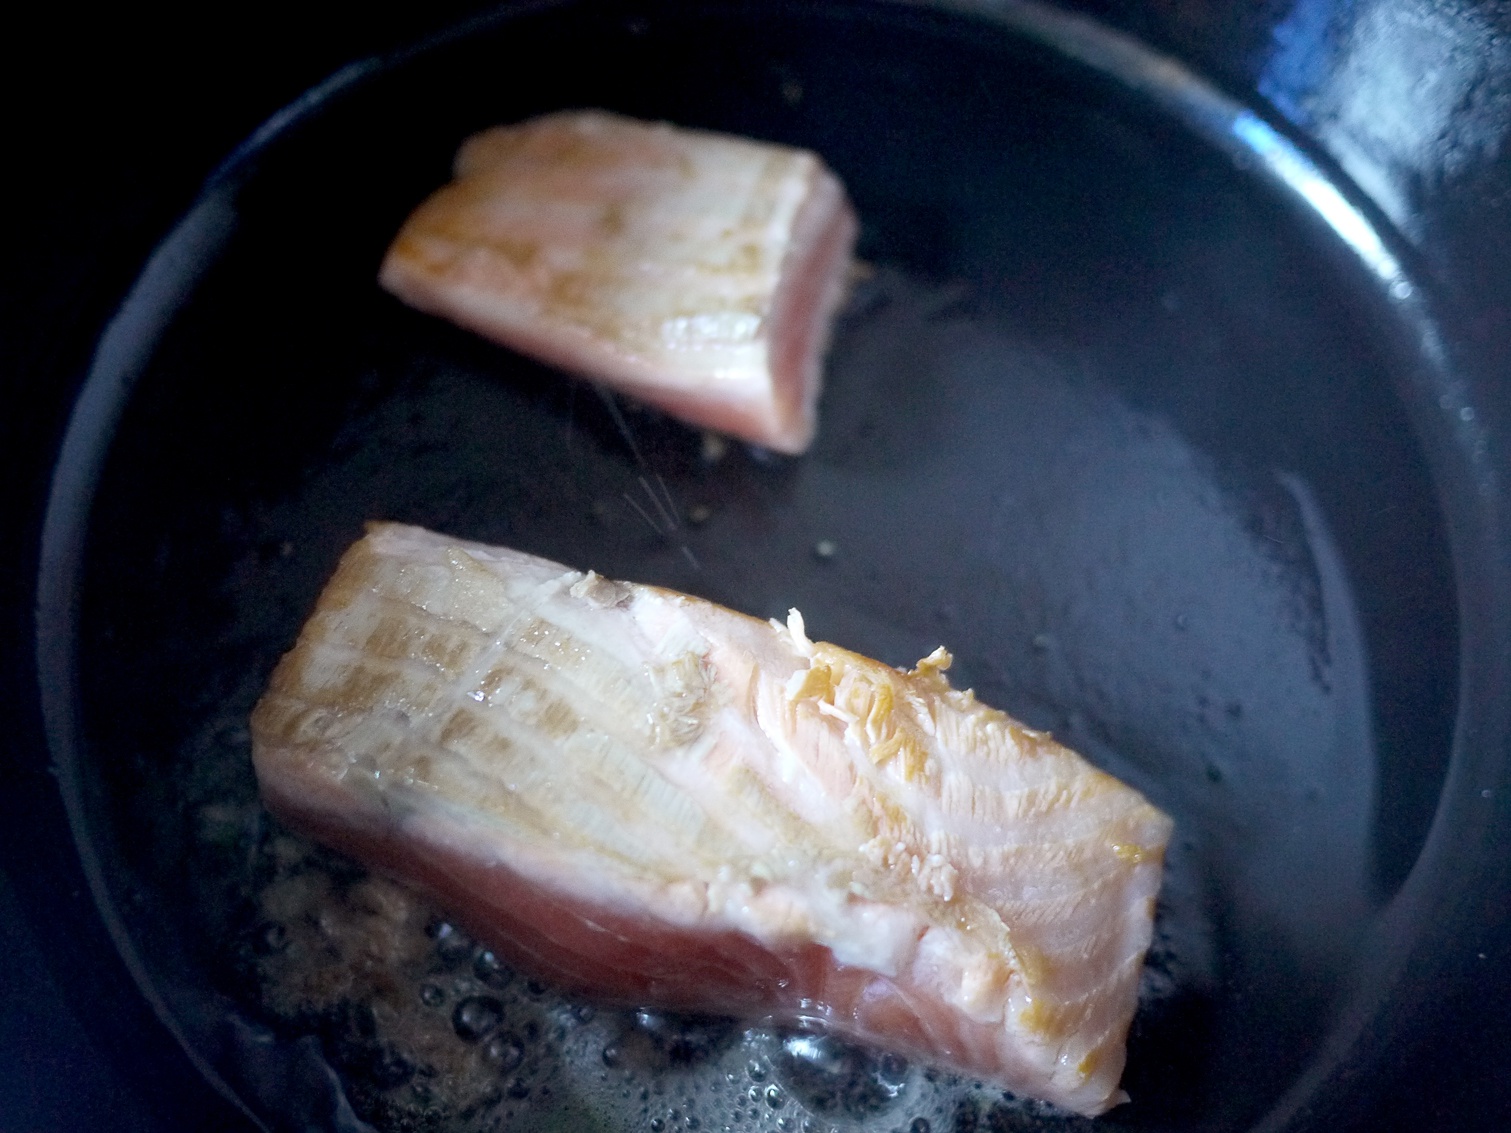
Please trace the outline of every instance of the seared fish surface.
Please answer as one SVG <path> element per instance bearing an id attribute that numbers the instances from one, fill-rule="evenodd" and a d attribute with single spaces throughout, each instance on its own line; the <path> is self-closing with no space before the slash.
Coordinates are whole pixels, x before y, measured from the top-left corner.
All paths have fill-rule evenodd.
<path id="1" fill-rule="evenodd" d="M 1086 1115 L 1124 1101 L 1118 1085 L 1171 822 L 1140 795 L 1049 738 L 949 687 L 943 648 L 906 673 L 807 636 L 800 615 L 765 623 L 686 595 L 582 573 L 529 555 L 382 523 L 349 550 L 252 717 L 255 766 L 267 805 L 289 822 L 369 863 L 420 884 L 512 962 L 572 989 L 626 1004 L 725 1013 L 765 1022 L 811 1024 L 975 1075 Z"/>
<path id="2" fill-rule="evenodd" d="M 804 451 L 813 437 L 823 358 L 833 317 L 843 295 L 857 223 L 839 182 L 812 153 L 729 136 L 637 121 L 599 111 L 576 111 L 490 129 L 467 140 L 456 155 L 453 182 L 436 192 L 406 221 L 379 271 L 382 285 L 408 303 L 509 346 L 657 405 L 680 418 L 792 454 Z"/>

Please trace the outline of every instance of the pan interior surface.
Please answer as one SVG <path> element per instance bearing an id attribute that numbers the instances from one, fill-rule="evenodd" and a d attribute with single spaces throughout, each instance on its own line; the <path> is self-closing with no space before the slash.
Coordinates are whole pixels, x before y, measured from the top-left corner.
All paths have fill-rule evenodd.
<path id="1" fill-rule="evenodd" d="M 1071 1127 L 1075 1120 L 841 1047 L 806 1062 L 792 1037 L 582 1005 L 497 970 L 434 909 L 281 831 L 260 811 L 245 718 L 342 551 L 372 518 L 407 522 L 706 597 L 763 618 L 801 607 L 813 635 L 903 666 L 945 643 L 956 655 L 955 683 L 1064 741 L 1144 792 L 1178 823 L 1124 1086 L 1134 1098 L 1098 1127 L 1248 1129 L 1306 1072 L 1337 1023 L 1377 918 L 1413 866 L 1438 802 L 1451 739 L 1458 658 L 1452 568 L 1432 480 L 1399 391 L 1413 360 L 1395 355 L 1365 285 L 1282 204 L 1177 120 L 1016 32 L 967 16 L 898 6 L 556 7 L 517 12 L 394 63 L 267 137 L 228 174 L 235 225 L 153 347 L 113 436 L 87 526 L 77 638 L 80 804 L 122 925 L 189 1043 L 263 1116 L 339 1127 L 704 1129 Z M 859 253 L 871 268 L 840 317 L 814 450 L 797 460 L 721 443 L 399 306 L 374 285 L 378 258 L 409 209 L 444 179 L 456 143 L 476 129 L 574 105 L 775 139 L 817 150 L 847 184 L 863 224 Z"/>

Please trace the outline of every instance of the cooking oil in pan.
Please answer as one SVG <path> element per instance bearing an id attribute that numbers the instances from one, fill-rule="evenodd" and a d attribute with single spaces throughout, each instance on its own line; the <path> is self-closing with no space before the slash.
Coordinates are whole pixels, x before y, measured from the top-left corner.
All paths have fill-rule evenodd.
<path id="1" fill-rule="evenodd" d="M 604 1008 L 571 998 L 513 969 L 420 898 L 394 881 L 361 873 L 297 838 L 280 832 L 266 842 L 273 875 L 257 900 L 261 919 L 240 950 L 265 1012 L 292 1029 L 318 1032 L 358 1114 L 383 1129 L 559 1129 L 827 1131 L 883 1122 L 886 1128 L 949 1129 L 962 1087 L 950 1078 L 814 1034 L 745 1029 L 732 1020 Z"/>
<path id="2" fill-rule="evenodd" d="M 605 1007 L 570 997 L 514 969 L 412 891 L 274 827 L 267 829 L 256 852 L 261 885 L 253 924 L 236 945 L 238 967 L 262 1014 L 287 1033 L 317 1033 L 326 1058 L 337 1070 L 354 1113 L 379 1130 L 613 1130 L 688 1133 L 844 1133 L 864 1129 L 933 1133 L 1012 1129 L 1049 1116 L 1057 1127 L 1075 1129 L 1083 1120 L 886 1053 L 857 1047 L 820 1032 L 746 1027 L 734 1020 Z M 1191 982 L 1170 942 L 1182 927 L 1166 908 L 1144 987 L 1144 1015 L 1157 1015 L 1176 987 Z"/>

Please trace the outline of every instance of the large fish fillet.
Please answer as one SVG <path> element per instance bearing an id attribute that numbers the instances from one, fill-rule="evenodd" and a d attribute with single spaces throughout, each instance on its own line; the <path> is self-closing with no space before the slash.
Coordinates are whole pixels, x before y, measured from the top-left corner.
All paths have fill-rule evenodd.
<path id="1" fill-rule="evenodd" d="M 781 1023 L 806 1021 L 1092 1115 L 1124 1100 L 1118 1085 L 1171 822 L 1140 795 L 1060 745 L 948 686 L 942 649 L 906 673 L 808 637 L 795 610 L 785 627 L 659 588 L 616 582 L 516 552 L 383 523 L 350 549 L 252 717 L 255 765 L 266 804 L 289 822 L 367 862 L 419 883 L 513 962 L 570 988 L 624 1003 L 719 1012 Z"/>
<path id="2" fill-rule="evenodd" d="M 805 451 L 814 434 L 822 363 L 832 320 L 843 294 L 857 224 L 839 182 L 812 153 L 708 132 L 644 123 L 597 110 L 558 113 L 481 133 L 465 141 L 455 158 L 455 179 L 426 200 L 405 223 L 383 261 L 379 281 L 399 298 L 506 345 L 625 391 L 690 422 L 730 433 L 790 454 Z"/>

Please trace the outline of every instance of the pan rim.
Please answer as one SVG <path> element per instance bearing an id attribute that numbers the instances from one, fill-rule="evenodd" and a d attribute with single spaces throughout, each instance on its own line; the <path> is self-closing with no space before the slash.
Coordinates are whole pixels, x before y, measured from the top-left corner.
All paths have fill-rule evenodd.
<path id="1" fill-rule="evenodd" d="M 1177 60 L 1085 16 L 1032 0 L 829 0 L 830 8 L 938 14 L 987 21 L 1043 45 L 1176 119 L 1206 144 L 1242 164 L 1328 241 L 1341 240 L 1386 313 L 1382 324 L 1408 340 L 1420 366 L 1400 393 L 1437 485 L 1459 592 L 1460 680 L 1452 753 L 1430 830 L 1410 873 L 1380 918 L 1381 954 L 1366 985 L 1381 989 L 1369 1002 L 1351 1001 L 1327 1039 L 1327 1048 L 1282 1096 L 1260 1127 L 1277 1130 L 1294 1123 L 1383 1016 L 1406 1010 L 1391 998 L 1410 962 L 1432 933 L 1434 912 L 1468 882 L 1450 871 L 1459 847 L 1484 826 L 1471 818 L 1486 762 L 1505 745 L 1505 718 L 1475 719 L 1475 705 L 1504 703 L 1506 622 L 1511 603 L 1498 486 L 1477 400 L 1456 375 L 1456 361 L 1436 315 L 1434 294 L 1409 245 L 1366 196 L 1318 148 L 1222 90 Z M 574 0 L 541 0 L 501 7 L 402 51 L 353 63 L 276 113 L 212 173 L 195 203 L 151 256 L 100 338 L 68 421 L 51 477 L 41 538 L 36 603 L 35 659 L 47 739 L 73 837 L 98 910 L 134 981 L 200 1073 L 248 1116 L 256 1119 L 187 1037 L 148 972 L 118 911 L 92 840 L 81 770 L 76 652 L 82 563 L 92 504 L 118 420 L 165 330 L 228 243 L 236 224 L 236 198 L 268 149 L 370 81 L 444 45 L 539 11 L 573 6 Z"/>

